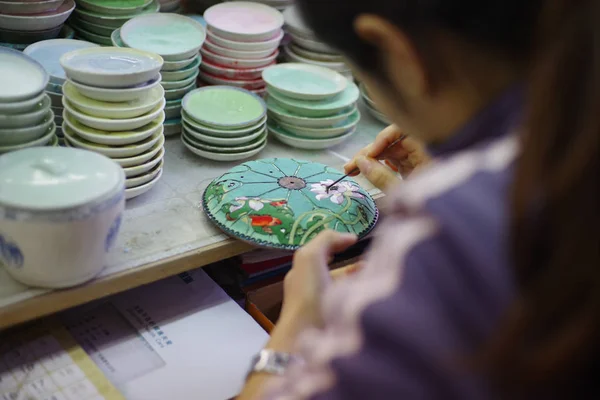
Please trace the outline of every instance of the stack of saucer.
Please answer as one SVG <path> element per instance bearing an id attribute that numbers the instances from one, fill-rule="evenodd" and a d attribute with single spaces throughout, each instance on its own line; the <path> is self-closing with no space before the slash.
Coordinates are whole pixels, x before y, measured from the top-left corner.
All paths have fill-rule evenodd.
<path id="1" fill-rule="evenodd" d="M 164 90 L 160 84 L 160 70 L 164 60 L 155 54 L 132 49 L 107 47 L 76 50 L 62 56 L 60 62 L 68 78 L 63 87 L 63 132 L 68 146 L 86 149 L 100 153 L 113 159 L 124 168 L 126 176 L 126 197 L 130 199 L 144 193 L 155 185 L 161 177 L 164 152 L 163 124 L 164 120 Z"/>
<path id="2" fill-rule="evenodd" d="M 360 92 L 356 85 L 337 72 L 321 67 L 304 64 L 290 63 L 270 67 L 263 72 L 263 77 L 267 84 L 268 96 L 267 104 L 269 115 L 268 128 L 272 135 L 285 144 L 302 149 L 324 149 L 340 144 L 353 135 L 360 120 L 360 114 L 356 105 Z"/>
<path id="3" fill-rule="evenodd" d="M 75 6 L 74 0 L 48 0 L 42 1 L 14 0 L 0 0 L 0 42 L 4 43 L 8 45 L 13 44 L 17 45 L 30 44 L 42 40 L 55 38 L 60 35 L 64 23 L 74 10 Z"/>
<path id="4" fill-rule="evenodd" d="M 115 46 L 122 47 L 128 47 L 151 52 L 158 54 L 165 60 L 161 71 L 162 79 L 161 83 L 165 90 L 166 108 L 165 135 L 168 136 L 181 133 L 181 101 L 186 94 L 197 87 L 196 82 L 202 60 L 199 51 L 206 37 L 206 30 L 202 24 L 193 18 L 175 14 L 151 14 L 137 17 L 129 21 L 119 30 L 113 32 L 112 39 Z"/>
<path id="5" fill-rule="evenodd" d="M 281 28 L 283 24 L 283 16 L 277 9 L 260 3 L 235 1 L 212 6 L 205 12 L 204 17 L 208 26 L 208 37 L 202 49 L 204 59 L 199 78 L 199 85 L 203 86 L 214 85 L 227 85 L 246 89 L 256 94 L 265 95 L 265 83 L 262 79 L 262 71 L 267 67 L 276 63 L 276 59 L 279 54 L 278 48 L 284 34 Z"/>
<path id="6" fill-rule="evenodd" d="M 366 86 L 362 82 L 359 87 L 360 88 L 361 96 L 369 112 L 374 118 L 383 123 L 390 126 L 391 123 L 387 117 L 383 113 L 379 111 L 374 101 L 370 97 Z"/>
<path id="7" fill-rule="evenodd" d="M 139 15 L 158 12 L 160 8 L 160 3 L 156 0 L 139 0 L 117 1 L 95 0 L 78 0 L 76 10 L 68 23 L 75 29 L 78 38 L 102 45 L 111 46 L 111 35 L 114 30 L 120 27 L 129 20 Z"/>
<path id="8" fill-rule="evenodd" d="M 57 144 L 55 133 L 54 115 L 50 109 L 50 100 L 43 91 L 49 79 L 48 75 L 39 63 L 15 50 L 9 49 L 0 49 L 0 57 L 3 67 L 0 77 L 0 135 L 0 154 L 24 148 L 31 147 Z"/>
<path id="9" fill-rule="evenodd" d="M 329 68 L 338 72 L 350 79 L 353 79 L 352 73 L 349 66 L 345 64 L 341 55 L 324 43 L 320 42 L 316 37 L 313 32 L 303 21 L 295 4 L 286 9 L 283 13 L 285 20 L 285 28 L 291 39 L 290 43 L 284 47 L 284 56 L 286 60 L 290 62 L 303 63 Z"/>
<path id="10" fill-rule="evenodd" d="M 56 129 L 56 133 L 62 145 L 63 140 L 62 125 L 63 114 L 62 97 L 62 87 L 66 79 L 65 73 L 59 61 L 62 56 L 67 53 L 78 49 L 94 47 L 98 47 L 98 45 L 84 41 L 69 39 L 50 39 L 33 44 L 24 49 L 24 53 L 35 60 L 43 66 L 50 78 L 46 89 L 55 117 Z"/>
<path id="11" fill-rule="evenodd" d="M 260 97 L 244 89 L 227 86 L 212 86 L 198 89 L 186 95 L 183 101 L 183 124 L 182 143 L 195 154 L 205 158 L 217 161 L 237 161 L 249 158 L 257 154 L 267 145 L 266 117 L 266 105 Z"/>

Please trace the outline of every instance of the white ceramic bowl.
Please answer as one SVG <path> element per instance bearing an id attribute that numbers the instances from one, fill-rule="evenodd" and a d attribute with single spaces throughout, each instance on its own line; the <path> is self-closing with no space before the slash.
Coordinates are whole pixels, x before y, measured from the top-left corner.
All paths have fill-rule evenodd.
<path id="1" fill-rule="evenodd" d="M 0 60 L 2 61 L 0 73 L 0 108 L 3 103 L 19 102 L 28 100 L 38 96 L 43 92 L 49 80 L 48 74 L 38 62 L 16 50 L 0 47 Z"/>
<path id="2" fill-rule="evenodd" d="M 60 63 L 65 71 L 68 78 L 85 85 L 107 88 L 128 88 L 146 83 L 157 76 L 163 64 L 163 59 L 155 54 L 134 49 L 111 47 L 81 49 L 63 55 L 60 59 Z"/>
<path id="3" fill-rule="evenodd" d="M 336 137 L 324 139 L 310 139 L 300 138 L 289 133 L 279 127 L 270 124 L 268 127 L 269 132 L 280 141 L 292 147 L 308 150 L 322 150 L 336 146 L 342 143 L 348 139 L 356 132 L 356 128 L 348 132 Z"/>
<path id="4" fill-rule="evenodd" d="M 155 145 L 146 152 L 143 153 L 136 156 L 121 158 L 111 158 L 116 162 L 123 168 L 133 167 L 142 165 L 146 163 L 152 159 L 161 152 L 164 146 L 165 140 L 164 136 L 159 139 Z"/>
<path id="5" fill-rule="evenodd" d="M 162 98 L 160 104 L 154 108 L 151 112 L 135 118 L 125 119 L 111 119 L 94 117 L 83 113 L 79 111 L 65 98 L 63 98 L 63 106 L 73 117 L 83 124 L 93 128 L 105 131 L 113 132 L 134 130 L 140 128 L 149 123 L 161 115 L 165 115 L 163 109 L 166 101 Z"/>
<path id="6" fill-rule="evenodd" d="M 202 150 L 197 148 L 192 145 L 183 135 L 181 139 L 185 147 L 189 149 L 193 153 L 203 158 L 204 158 L 216 161 L 227 162 L 231 162 L 244 160 L 252 157 L 258 154 L 265 148 L 267 144 L 266 139 L 263 144 L 256 148 L 245 152 L 239 153 L 233 153 L 211 152 Z"/>
<path id="7" fill-rule="evenodd" d="M 67 141 L 74 147 L 80 148 L 96 152 L 112 158 L 127 158 L 137 156 L 142 154 L 153 148 L 162 136 L 162 132 L 159 131 L 152 136 L 143 141 L 134 144 L 119 146 L 110 146 L 93 143 L 82 138 L 76 135 L 74 131 L 66 124 L 63 128 L 63 132 Z"/>
<path id="8" fill-rule="evenodd" d="M 269 65 L 274 62 L 277 58 L 279 54 L 278 50 L 271 55 L 262 59 L 251 60 L 247 59 L 239 59 L 228 57 L 222 56 L 214 53 L 204 48 L 201 51 L 204 58 L 210 62 L 223 66 L 228 67 L 245 69 L 254 68 L 258 68 L 263 67 Z"/>
<path id="9" fill-rule="evenodd" d="M 204 82 L 213 85 L 222 85 L 233 86 L 251 90 L 261 89 L 265 88 L 265 83 L 263 79 L 245 80 L 231 79 L 225 78 L 221 78 L 205 72 L 201 72 L 199 75 L 200 79 Z"/>
<path id="10" fill-rule="evenodd" d="M 162 71 L 175 71 L 183 69 L 194 63 L 198 60 L 202 63 L 202 56 L 198 53 L 187 59 L 179 61 L 164 61 Z"/>
<path id="11" fill-rule="evenodd" d="M 26 100 L 15 102 L 0 102 L 0 114 L 9 115 L 20 114 L 30 112 L 34 110 L 40 106 L 40 104 L 44 102 L 46 98 L 50 97 L 44 93 L 40 93 L 40 94 L 33 98 Z"/>
<path id="12" fill-rule="evenodd" d="M 209 30 L 207 33 L 208 39 L 206 43 L 209 41 L 214 44 L 221 47 L 233 50 L 248 51 L 262 51 L 271 49 L 271 54 L 279 45 L 284 36 L 284 31 L 280 30 L 278 34 L 274 38 L 264 41 L 258 41 L 248 42 L 228 40 L 219 36 L 215 33 Z"/>
<path id="13" fill-rule="evenodd" d="M 87 127 L 80 123 L 65 110 L 64 113 L 64 123 L 70 130 L 74 132 L 80 137 L 92 143 L 113 146 L 122 146 L 141 142 L 163 130 L 164 115 L 160 116 L 150 123 L 138 129 L 132 131 L 114 132 L 108 132 Z"/>
<path id="14" fill-rule="evenodd" d="M 76 109 L 88 115 L 99 118 L 118 119 L 123 119 L 136 118 L 145 115 L 153 110 L 164 101 L 164 89 L 159 85 L 148 92 L 145 96 L 138 99 L 119 103 L 98 101 L 87 97 L 81 94 L 71 82 L 66 82 L 63 88 L 63 97 L 67 99 Z"/>
<path id="15" fill-rule="evenodd" d="M 130 200 L 139 196 L 146 193 L 156 185 L 162 176 L 163 170 L 162 168 L 158 170 L 158 174 L 150 181 L 142 185 L 134 187 L 128 188 L 125 190 L 125 194 L 126 200 Z"/>
<path id="16" fill-rule="evenodd" d="M 203 25 L 191 18 L 175 14 L 144 14 L 127 21 L 121 28 L 120 35 L 122 42 L 129 47 L 152 52 L 158 54 L 168 61 L 179 61 L 188 59 L 198 53 L 206 38 L 206 31 Z"/>
<path id="17" fill-rule="evenodd" d="M 208 73 L 216 77 L 223 78 L 243 80 L 251 80 L 262 79 L 262 72 L 266 68 L 273 64 L 268 65 L 264 67 L 255 68 L 251 69 L 244 69 L 232 68 L 224 67 L 207 62 L 203 62 L 200 66 L 200 70 Z"/>
<path id="18" fill-rule="evenodd" d="M 28 32 L 48 30 L 62 25 L 68 18 L 75 8 L 75 4 L 74 0 L 65 0 L 61 6 L 53 12 L 42 15 L 18 15 L 0 14 L 0 29 L 20 31 Z"/>
<path id="19" fill-rule="evenodd" d="M 159 74 L 154 79 L 132 88 L 120 89 L 110 89 L 85 85 L 71 80 L 70 81 L 81 94 L 94 100 L 110 102 L 117 102 L 132 101 L 144 97 L 161 83 L 161 75 Z"/>
<path id="20" fill-rule="evenodd" d="M 0 146 L 0 154 L 11 152 L 27 148 L 34 147 L 46 146 L 52 140 L 55 135 L 55 126 L 51 124 L 51 127 L 47 134 L 46 134 L 40 138 L 27 143 L 17 145 L 5 146 Z"/>
<path id="21" fill-rule="evenodd" d="M 132 188 L 143 185 L 153 180 L 157 176 L 161 173 L 165 161 L 161 161 L 156 167 L 149 171 L 141 175 L 129 178 L 126 179 L 126 189 Z"/>
<path id="22" fill-rule="evenodd" d="M 192 75 L 185 78 L 181 80 L 173 81 L 163 80 L 162 85 L 165 90 L 172 90 L 184 88 L 189 86 L 193 83 L 195 83 L 197 78 L 199 74 L 199 70 L 195 69 L 192 74 Z"/>
<path id="23" fill-rule="evenodd" d="M 46 108 L 45 114 L 42 120 L 39 124 L 21 128 L 12 128 L 0 129 L 0 146 L 11 146 L 25 144 L 37 140 L 55 128 L 54 115 L 52 111 Z"/>
<path id="24" fill-rule="evenodd" d="M 226 147 L 229 147 L 243 145 L 253 141 L 257 139 L 266 132 L 266 128 L 264 124 L 259 126 L 256 130 L 243 136 L 235 137 L 224 137 L 209 135 L 197 130 L 183 120 L 183 130 L 188 136 L 208 144 Z"/>
<path id="25" fill-rule="evenodd" d="M 163 161 L 165 152 L 164 147 L 161 147 L 158 152 L 153 158 L 142 164 L 130 167 L 124 168 L 124 171 L 127 178 L 130 178 L 142 175 L 150 171 L 158 165 Z"/>
<path id="26" fill-rule="evenodd" d="M 207 9 L 203 15 L 208 25 L 208 29 L 224 39 L 247 42 L 262 41 L 269 40 L 279 35 L 279 32 L 284 22 L 283 16 L 278 10 L 260 3 L 238 1 L 234 2 L 217 4 Z"/>
<path id="27" fill-rule="evenodd" d="M 345 90 L 348 85 L 348 80 L 340 74 L 332 70 L 312 65 L 297 63 L 286 63 L 272 66 L 264 70 L 262 75 L 264 80 L 268 86 L 274 88 L 281 93 L 289 97 L 304 100 L 321 100 L 333 97 Z"/>
<path id="28" fill-rule="evenodd" d="M 44 95 L 42 102 L 37 104 L 39 105 L 32 110 L 23 113 L 15 114 L 4 114 L 0 113 L 0 129 L 15 128 L 21 128 L 38 125 L 43 121 L 47 114 L 47 112 L 50 107 L 50 98 Z"/>
<path id="29" fill-rule="evenodd" d="M 278 46 L 273 47 L 265 50 L 256 50 L 252 51 L 240 50 L 234 50 L 219 46 L 219 45 L 211 43 L 209 40 L 204 43 L 204 47 L 210 51 L 216 54 L 227 57 L 241 59 L 248 59 L 252 60 L 261 59 L 265 58 L 271 55 L 276 50 Z"/>
<path id="30" fill-rule="evenodd" d="M 84 151 L 69 148 L 46 147 L 19 151 L 0 157 L 0 213 L 0 260 L 13 278 L 27 285 L 54 288 L 62 288 L 77 285 L 92 279 L 105 267 L 106 256 L 115 243 L 121 225 L 124 208 L 125 177 L 121 167 L 105 157 Z"/>

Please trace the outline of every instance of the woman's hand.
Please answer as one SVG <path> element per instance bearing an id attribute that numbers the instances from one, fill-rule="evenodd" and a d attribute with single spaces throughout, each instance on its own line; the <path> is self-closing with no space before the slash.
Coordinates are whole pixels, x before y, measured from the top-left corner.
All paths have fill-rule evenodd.
<path id="1" fill-rule="evenodd" d="M 402 177 L 407 177 L 417 168 L 428 161 L 428 157 L 423 146 L 418 142 L 410 137 L 406 137 L 388 149 L 388 147 L 396 141 L 402 138 L 404 134 L 400 128 L 395 125 L 391 125 L 379 133 L 379 134 L 373 143 L 363 149 L 348 163 L 344 167 L 346 173 L 349 173 L 357 168 L 370 182 L 384 192 L 388 191 L 396 185 L 399 181 L 396 173 L 400 173 Z M 388 167 L 383 165 L 378 161 L 384 161 Z M 357 172 L 351 175 L 354 176 L 359 174 Z"/>
<path id="2" fill-rule="evenodd" d="M 329 285 L 332 279 L 328 267 L 331 258 L 337 253 L 344 251 L 357 242 L 357 236 L 350 234 L 342 234 L 332 231 L 324 231 L 295 253 L 293 267 L 285 277 L 284 286 L 284 299 L 280 321 L 294 321 L 304 326 L 322 326 L 321 304 L 322 294 Z"/>

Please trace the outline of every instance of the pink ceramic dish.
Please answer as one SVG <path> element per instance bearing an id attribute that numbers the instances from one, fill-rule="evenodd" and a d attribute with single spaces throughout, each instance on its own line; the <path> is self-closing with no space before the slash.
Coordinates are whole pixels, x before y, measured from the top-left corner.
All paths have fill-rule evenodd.
<path id="1" fill-rule="evenodd" d="M 266 85 L 263 79 L 245 80 L 231 79 L 219 77 L 214 75 L 201 71 L 198 78 L 202 81 L 212 85 L 222 85 L 239 87 L 244 89 L 253 90 L 264 89 Z"/>
<path id="2" fill-rule="evenodd" d="M 27 15 L 40 14 L 56 10 L 63 4 L 64 0 L 47 0 L 39 1 L 41 0 L 25 1 L 8 1 L 4 0 L 0 2 L 0 13 L 4 14 L 19 15 Z"/>
<path id="3" fill-rule="evenodd" d="M 204 58 L 204 60 L 208 60 L 210 62 L 227 67 L 240 68 L 255 68 L 264 67 L 273 63 L 279 55 L 279 51 L 277 50 L 271 55 L 263 59 L 252 60 L 244 59 L 238 59 L 229 57 L 225 57 L 214 53 L 205 48 L 201 48 L 201 52 Z"/>
<path id="4" fill-rule="evenodd" d="M 262 72 L 266 68 L 272 65 L 275 65 L 275 61 L 263 67 L 249 69 L 245 69 L 233 68 L 222 66 L 205 61 L 200 65 L 200 69 L 210 74 L 221 78 L 225 78 L 243 80 L 253 80 L 262 78 Z"/>
<path id="5" fill-rule="evenodd" d="M 279 32 L 284 23 L 283 15 L 275 8 L 258 3 L 239 1 L 224 3 L 213 6 L 205 11 L 204 16 L 210 30 L 222 38 L 229 40 L 245 42 L 261 41 L 265 41 L 270 39 Z"/>
<path id="6" fill-rule="evenodd" d="M 204 44 L 205 48 L 214 53 L 222 56 L 241 59 L 261 59 L 269 56 L 277 49 L 278 45 L 264 50 L 255 51 L 235 50 L 220 46 L 211 42 L 209 38 Z"/>

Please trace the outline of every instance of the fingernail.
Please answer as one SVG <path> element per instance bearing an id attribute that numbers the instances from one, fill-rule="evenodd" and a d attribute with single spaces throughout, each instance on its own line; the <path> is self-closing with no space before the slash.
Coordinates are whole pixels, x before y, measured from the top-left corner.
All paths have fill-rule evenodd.
<path id="1" fill-rule="evenodd" d="M 362 156 L 358 157 L 356 162 L 358 167 L 362 173 L 366 175 L 370 173 L 371 167 L 371 163 L 366 157 Z"/>

